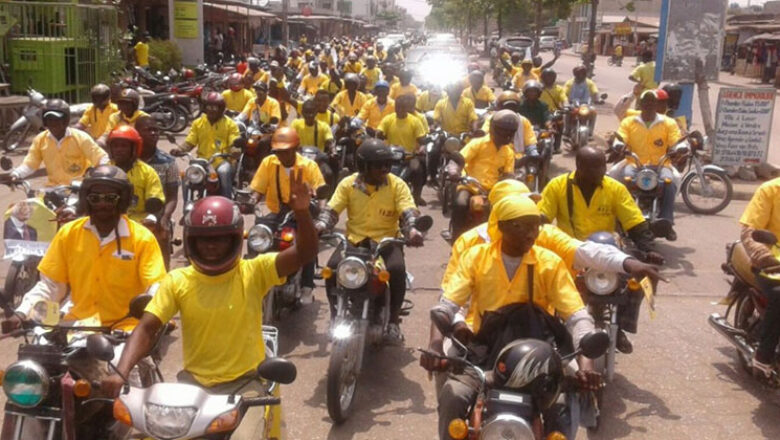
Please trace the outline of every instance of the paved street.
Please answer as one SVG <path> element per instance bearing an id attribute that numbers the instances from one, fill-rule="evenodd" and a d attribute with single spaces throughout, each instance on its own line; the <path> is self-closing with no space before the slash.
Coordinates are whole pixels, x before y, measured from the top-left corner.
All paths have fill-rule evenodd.
<path id="1" fill-rule="evenodd" d="M 669 263 L 663 272 L 671 281 L 660 286 L 657 302 L 657 317 L 651 321 L 644 306 L 638 335 L 632 336 L 634 354 L 618 356 L 617 377 L 607 388 L 601 428 L 596 432 L 581 431 L 579 438 L 604 439 L 780 439 L 780 400 L 776 391 L 761 388 L 739 368 L 734 349 L 705 322 L 710 312 L 723 312 L 723 307 L 712 305 L 727 292 L 728 285 L 720 269 L 725 257 L 724 245 L 738 236 L 737 219 L 747 202 L 735 201 L 717 216 L 693 216 L 679 200 L 677 224 L 678 242 L 657 244 Z M 341 426 L 333 426 L 327 416 L 325 390 L 330 347 L 326 335 L 328 312 L 323 287 L 316 288 L 314 303 L 283 319 L 279 326 L 281 337 L 281 354 L 296 363 L 300 375 L 295 383 L 282 389 L 287 439 L 428 439 L 436 437 L 436 401 L 432 383 L 418 364 L 416 348 L 428 345 L 428 309 L 439 299 L 438 285 L 450 251 L 438 233 L 447 223 L 433 203 L 422 211 L 433 216 L 435 222 L 423 248 L 406 250 L 407 266 L 414 276 L 414 289 L 406 295 L 416 306 L 402 325 L 406 338 L 405 348 L 387 348 L 367 356 L 357 391 L 355 410 L 350 420 Z M 596 70 L 599 89 L 610 94 L 608 104 L 613 103 L 632 86 L 627 79 L 631 63 L 628 59 L 622 68 L 607 67 L 603 57 Z M 170 335 L 163 370 L 165 377 L 172 380 L 181 365 L 180 331 Z M 600 135 L 616 128 L 618 123 L 609 106 L 601 108 L 596 132 Z M 17 341 L 0 341 L 0 367 L 14 362 Z M 555 67 L 562 79 L 568 79 L 578 59 L 564 54 Z M 572 156 L 564 155 L 553 158 L 559 172 L 573 168 Z M 20 193 L 0 192 L 0 207 L 23 197 Z M 331 249 L 322 249 L 320 261 L 328 259 Z M 174 265 L 185 264 L 179 249 Z M 435 200 L 434 194 L 427 189 L 426 200 Z M 717 83 L 712 90 L 715 106 Z"/>

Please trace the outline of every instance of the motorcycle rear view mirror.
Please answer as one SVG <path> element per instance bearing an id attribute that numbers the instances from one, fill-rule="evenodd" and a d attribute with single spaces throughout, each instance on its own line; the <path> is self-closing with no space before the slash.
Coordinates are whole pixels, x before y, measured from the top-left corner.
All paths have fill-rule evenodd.
<path id="1" fill-rule="evenodd" d="M 754 230 L 751 234 L 751 238 L 755 241 L 764 244 L 772 246 L 776 244 L 778 240 L 776 235 L 770 231 L 766 230 Z"/>
<path id="2" fill-rule="evenodd" d="M 451 336 L 453 328 L 452 321 L 448 313 L 440 307 L 437 306 L 432 308 L 430 312 L 430 318 L 433 323 L 436 327 L 444 336 L 449 337 Z"/>
<path id="3" fill-rule="evenodd" d="M 603 355 L 608 349 L 610 341 L 609 337 L 605 331 L 597 330 L 584 336 L 580 342 L 580 350 L 584 356 L 590 359 L 594 359 Z"/>
<path id="4" fill-rule="evenodd" d="M 152 300 L 152 296 L 148 294 L 144 294 L 136 297 L 131 300 L 129 307 L 129 311 L 128 316 L 140 320 L 147 306 Z"/>
<path id="5" fill-rule="evenodd" d="M 258 376 L 273 382 L 284 384 L 290 384 L 297 378 L 297 368 L 291 361 L 278 357 L 270 357 L 272 358 L 267 358 L 258 366 L 257 371 Z"/>
<path id="6" fill-rule="evenodd" d="M 433 220 L 431 216 L 426 215 L 419 217 L 415 220 L 414 228 L 421 232 L 427 232 L 431 228 L 433 224 Z"/>
<path id="7" fill-rule="evenodd" d="M 453 154 L 459 152 L 461 147 L 461 143 L 459 139 L 454 137 L 450 137 L 445 140 L 443 147 L 444 151 L 448 154 Z"/>
<path id="8" fill-rule="evenodd" d="M 2 168 L 2 170 L 7 171 L 13 168 L 13 164 L 11 160 L 7 156 L 3 156 L 0 160 L 0 168 Z"/>
<path id="9" fill-rule="evenodd" d="M 326 185 L 321 185 L 316 191 L 316 198 L 319 199 L 327 199 L 332 190 L 330 186 Z"/>
<path id="10" fill-rule="evenodd" d="M 112 361 L 115 355 L 113 346 L 105 335 L 99 334 L 92 334 L 87 337 L 87 350 L 90 355 L 95 358 L 107 362 Z"/>

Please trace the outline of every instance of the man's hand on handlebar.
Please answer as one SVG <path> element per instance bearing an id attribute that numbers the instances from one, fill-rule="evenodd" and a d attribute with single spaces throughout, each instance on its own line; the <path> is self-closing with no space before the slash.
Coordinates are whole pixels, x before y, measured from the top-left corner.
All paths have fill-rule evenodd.
<path id="1" fill-rule="evenodd" d="M 101 383 L 100 386 L 101 393 L 109 397 L 110 398 L 114 398 L 118 397 L 125 383 L 124 379 L 120 376 L 116 374 L 112 375 L 104 378 Z"/>
<path id="2" fill-rule="evenodd" d="M 188 153 L 177 147 L 172 149 L 171 149 L 169 153 L 170 154 L 175 157 L 182 157 L 186 155 Z"/>
<path id="3" fill-rule="evenodd" d="M 414 228 L 411 228 L 407 241 L 408 246 L 415 247 L 419 247 L 423 246 L 424 240 L 424 236 L 421 232 Z"/>
<path id="4" fill-rule="evenodd" d="M 15 313 L 11 316 L 5 320 L 1 322 L 2 330 L 2 334 L 6 334 L 22 328 L 24 319 L 23 315 L 20 313 Z"/>

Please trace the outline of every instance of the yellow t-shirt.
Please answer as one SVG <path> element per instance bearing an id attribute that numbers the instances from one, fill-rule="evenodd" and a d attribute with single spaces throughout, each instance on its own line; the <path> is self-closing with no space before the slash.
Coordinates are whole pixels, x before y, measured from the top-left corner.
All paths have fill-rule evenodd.
<path id="1" fill-rule="evenodd" d="M 510 143 L 497 149 L 489 134 L 483 137 L 474 139 L 467 144 L 460 152 L 465 161 L 465 170 L 468 175 L 478 180 L 482 186 L 489 190 L 498 180 L 501 175 L 505 173 L 511 173 L 514 171 L 515 157 L 514 150 Z"/>
<path id="2" fill-rule="evenodd" d="M 351 73 L 360 74 L 363 70 L 363 64 L 359 61 L 358 61 L 354 63 L 350 62 L 347 62 L 344 66 L 344 73 Z"/>
<path id="3" fill-rule="evenodd" d="M 655 61 L 650 61 L 652 62 L 644 63 L 634 69 L 630 76 L 637 80 L 642 87 L 642 92 L 658 88 L 658 83 L 654 80 L 655 72 Z"/>
<path id="4" fill-rule="evenodd" d="M 149 46 L 146 42 L 138 41 L 134 47 L 136 60 L 136 65 L 143 67 L 149 67 Z"/>
<path id="5" fill-rule="evenodd" d="M 622 57 L 623 53 L 623 47 L 619 45 L 614 48 L 614 55 L 617 57 Z"/>
<path id="6" fill-rule="evenodd" d="M 265 203 L 269 210 L 274 213 L 280 212 L 280 205 L 279 196 L 277 192 L 277 180 L 282 193 L 281 196 L 282 203 L 288 203 L 290 196 L 290 178 L 286 170 L 279 160 L 277 156 L 272 154 L 263 160 L 254 176 L 250 185 L 251 189 L 265 196 Z M 308 184 L 311 189 L 315 190 L 326 183 L 316 162 L 297 154 L 295 164 L 291 172 L 303 171 L 303 181 Z"/>
<path id="7" fill-rule="evenodd" d="M 317 90 L 323 87 L 329 80 L 328 76 L 321 73 L 318 76 L 314 77 L 308 74 L 302 78 L 301 85 L 306 94 L 312 95 L 316 94 Z"/>
<path id="8" fill-rule="evenodd" d="M 286 66 L 291 68 L 295 70 L 299 70 L 303 61 L 301 58 L 297 57 L 295 58 L 289 58 L 286 64 Z"/>
<path id="9" fill-rule="evenodd" d="M 585 81 L 591 96 L 599 93 L 598 89 L 594 81 L 586 78 Z M 564 85 L 564 91 L 567 98 L 570 96 L 571 90 L 575 82 L 573 78 L 567 81 Z"/>
<path id="10" fill-rule="evenodd" d="M 102 110 L 98 109 L 92 104 L 89 105 L 79 121 L 85 128 L 85 130 L 94 140 L 105 134 L 109 119 L 111 115 L 119 111 L 117 105 L 110 103 Z"/>
<path id="11" fill-rule="evenodd" d="M 47 171 L 47 186 L 70 185 L 73 180 L 81 179 L 88 168 L 93 167 L 108 161 L 106 152 L 98 146 L 88 134 L 75 128 L 69 128 L 58 147 L 57 143 L 47 130 L 36 135 L 22 164 L 36 171 L 42 163 Z"/>
<path id="12" fill-rule="evenodd" d="M 395 107 L 394 100 L 388 98 L 384 108 L 380 109 L 379 105 L 375 97 L 366 102 L 359 113 L 358 118 L 365 122 L 367 126 L 375 130 L 378 128 L 380 123 L 384 117 L 395 113 Z"/>
<path id="13" fill-rule="evenodd" d="M 780 237 L 780 178 L 776 178 L 762 184 L 756 191 L 750 201 L 740 219 L 740 223 L 755 229 L 766 229 Z"/>
<path id="14" fill-rule="evenodd" d="M 401 146 L 409 152 L 415 151 L 418 145 L 418 139 L 425 136 L 425 129 L 419 118 L 409 113 L 404 119 L 398 119 L 396 112 L 383 118 L 378 127 L 377 131 L 384 133 L 388 144 L 393 145 Z"/>
<path id="15" fill-rule="evenodd" d="M 528 264 L 533 266 L 533 293 L 534 303 L 545 310 L 553 309 L 565 320 L 585 306 L 562 259 L 552 252 L 535 245 L 523 257 L 520 265 L 512 278 L 508 279 L 501 253 L 501 241 L 479 245 L 471 248 L 458 260 L 457 267 L 444 288 L 443 297 L 461 306 L 469 305 L 468 316 L 473 318 L 472 328 L 475 333 L 479 331 L 482 317 L 486 312 L 493 311 L 510 304 L 527 302 L 529 298 L 528 285 Z"/>
<path id="16" fill-rule="evenodd" d="M 127 213 L 130 218 L 135 221 L 140 222 L 148 215 L 145 204 L 148 199 L 155 198 L 165 203 L 165 196 L 159 176 L 151 166 L 140 160 L 136 160 L 127 174 L 129 180 L 133 187 L 133 197 Z"/>
<path id="17" fill-rule="evenodd" d="M 574 172 L 568 174 L 560 175 L 553 179 L 547 184 L 542 193 L 542 199 L 539 203 L 539 209 L 551 221 L 555 220 L 558 227 L 571 236 L 584 241 L 593 233 L 603 231 L 614 232 L 616 228 L 616 222 L 619 221 L 624 230 L 628 230 L 645 221 L 641 211 L 638 207 L 625 185 L 610 177 L 604 176 L 601 186 L 597 187 L 588 205 L 581 191 L 574 180 Z M 572 203 L 574 214 L 573 222 L 568 208 L 567 195 L 567 179 L 572 179 Z M 572 229 L 572 221 L 576 230 Z"/>
<path id="18" fill-rule="evenodd" d="M 522 143 L 523 151 L 515 151 L 521 158 L 525 148 L 526 147 L 537 144 L 538 140 L 532 123 L 525 117 L 521 115 L 518 115 L 520 119 L 522 126 L 519 127 L 515 135 L 515 147 L 520 139 L 524 142 Z M 486 118 L 483 124 L 482 129 L 485 133 L 490 133 L 490 126 L 493 114 Z"/>
<path id="19" fill-rule="evenodd" d="M 471 86 L 468 87 L 463 91 L 462 96 L 467 98 L 471 100 L 476 103 L 478 101 L 485 101 L 492 104 L 495 100 L 495 96 L 492 90 L 488 87 L 483 85 L 475 95 L 473 91 Z"/>
<path id="20" fill-rule="evenodd" d="M 436 105 L 434 109 L 434 120 L 440 123 L 443 129 L 450 134 L 455 135 L 459 135 L 470 130 L 470 124 L 478 119 L 475 110 L 474 103 L 470 99 L 461 97 L 458 102 L 457 108 L 453 108 L 448 96 L 443 96 Z"/>
<path id="21" fill-rule="evenodd" d="M 350 102 L 348 90 L 344 90 L 335 95 L 332 105 L 341 117 L 354 117 L 358 115 L 361 109 L 367 100 L 366 95 L 357 90 L 354 101 Z"/>
<path id="22" fill-rule="evenodd" d="M 366 85 L 366 91 L 373 91 L 375 84 L 380 80 L 381 76 L 381 70 L 377 67 L 372 69 L 364 68 L 360 73 L 365 76 L 367 80 Z"/>
<path id="23" fill-rule="evenodd" d="M 358 243 L 366 238 L 376 241 L 389 237 L 396 237 L 399 233 L 399 219 L 403 212 L 416 207 L 409 188 L 404 181 L 392 174 L 387 175 L 387 184 L 377 187 L 356 181 L 358 177 L 358 172 L 343 179 L 338 185 L 328 205 L 332 209 L 338 214 L 347 209 L 347 233 L 349 241 L 353 243 Z"/>
<path id="24" fill-rule="evenodd" d="M 655 120 L 649 126 L 642 120 L 641 116 L 628 117 L 623 119 L 617 132 L 622 138 L 626 144 L 627 148 L 638 156 L 642 165 L 650 164 L 656 166 L 658 162 L 667 152 L 668 148 L 674 145 L 682 137 L 676 121 L 666 116 L 658 114 Z"/>
<path id="25" fill-rule="evenodd" d="M 431 92 L 427 90 L 422 92 L 416 101 L 416 106 L 417 110 L 424 113 L 429 111 L 433 111 L 437 103 L 441 98 L 441 96 L 438 98 L 432 98 L 430 93 Z"/>
<path id="26" fill-rule="evenodd" d="M 88 228 L 90 217 L 83 217 L 66 224 L 58 231 L 38 267 L 40 272 L 56 282 L 67 284 L 70 288 L 70 296 L 73 306 L 65 318 L 69 320 L 82 320 L 98 315 L 102 325 L 112 325 L 128 314 L 130 301 L 165 276 L 165 268 L 159 246 L 155 237 L 147 228 L 122 215 L 118 228 L 121 241 L 121 255 L 117 256 L 117 241 L 115 237 L 102 244 L 96 232 Z M 120 328 L 127 330 L 135 326 L 137 321 L 129 318 Z"/>
<path id="27" fill-rule="evenodd" d="M 178 313 L 181 317 L 184 369 L 193 375 L 201 385 L 210 386 L 232 381 L 256 368 L 265 359 L 265 348 L 262 336 L 262 300 L 271 288 L 284 282 L 284 278 L 278 275 L 276 267 L 276 253 L 266 253 L 251 259 L 242 259 L 234 268 L 223 274 L 211 276 L 200 273 L 192 266 L 176 269 L 165 278 L 146 311 L 156 316 L 162 322 L 167 322 Z"/>
<path id="28" fill-rule="evenodd" d="M 277 120 L 281 120 L 281 111 L 279 102 L 275 99 L 270 97 L 266 97 L 265 102 L 258 108 L 256 98 L 248 101 L 242 112 L 247 119 L 251 121 L 258 121 L 264 124 L 269 123 L 272 118 L 277 118 Z"/>
<path id="29" fill-rule="evenodd" d="M 561 110 L 568 101 L 568 96 L 564 87 L 556 84 L 551 87 L 545 87 L 542 91 L 539 100 L 547 105 L 550 111 Z"/>
<path id="30" fill-rule="evenodd" d="M 399 96 L 406 95 L 411 95 L 415 96 L 418 94 L 418 90 L 416 86 L 412 84 L 406 86 L 402 86 L 399 82 L 393 84 L 390 89 L 389 97 L 396 100 Z"/>
<path id="31" fill-rule="evenodd" d="M 112 130 L 119 126 L 124 125 L 129 125 L 134 127 L 136 122 L 139 118 L 149 116 L 148 114 L 140 110 L 136 110 L 136 112 L 129 118 L 125 117 L 124 113 L 120 111 L 113 113 L 109 116 L 108 121 L 104 135 L 108 135 Z"/>
<path id="32" fill-rule="evenodd" d="M 234 90 L 227 89 L 222 92 L 222 95 L 225 101 L 227 110 L 238 112 L 241 112 L 249 101 L 251 101 L 254 97 L 253 93 L 246 89 L 242 89 L 237 92 L 232 91 Z"/>
<path id="33" fill-rule="evenodd" d="M 513 76 L 512 81 L 513 84 L 516 89 L 521 90 L 525 84 L 527 82 L 531 80 L 539 81 L 539 77 L 533 73 L 533 70 L 526 75 L 521 71 Z"/>
<path id="34" fill-rule="evenodd" d="M 254 72 L 250 69 L 247 69 L 244 73 L 243 77 L 251 76 L 253 80 L 253 83 L 259 81 L 268 82 L 269 72 L 263 71 L 265 70 L 260 69 L 256 72 Z"/>
<path id="35" fill-rule="evenodd" d="M 315 124 L 311 126 L 307 125 L 305 120 L 301 118 L 297 118 L 291 123 L 291 127 L 296 130 L 300 139 L 300 146 L 315 146 L 322 151 L 325 151 L 325 146 L 326 142 L 333 139 L 333 135 L 329 125 L 321 121 L 315 119 Z"/>
<path id="36" fill-rule="evenodd" d="M 223 116 L 215 124 L 211 124 L 208 119 L 206 114 L 204 114 L 193 122 L 190 131 L 185 139 L 185 143 L 195 145 L 197 149 L 197 157 L 202 158 L 209 159 L 215 154 L 221 153 L 225 154 L 229 153 L 234 141 L 240 136 L 238 127 L 232 119 Z M 212 164 L 215 169 L 221 164 L 224 159 L 219 158 Z"/>

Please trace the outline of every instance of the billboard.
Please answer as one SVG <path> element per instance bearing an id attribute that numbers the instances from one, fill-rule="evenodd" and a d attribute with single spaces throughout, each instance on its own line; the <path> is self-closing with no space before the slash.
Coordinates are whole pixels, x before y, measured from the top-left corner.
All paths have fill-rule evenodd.
<path id="1" fill-rule="evenodd" d="M 717 80 L 725 32 L 725 14 L 728 0 L 669 0 L 667 20 L 665 49 L 662 74 L 662 79 L 666 81 L 685 82 L 694 82 L 697 68 L 702 69 L 706 78 L 712 81 Z"/>
<path id="2" fill-rule="evenodd" d="M 716 133 L 714 141 L 713 163 L 720 165 L 742 166 L 755 165 L 766 162 L 771 134 L 773 112 L 776 95 L 775 88 L 721 88 L 718 97 L 716 117 Z"/>

